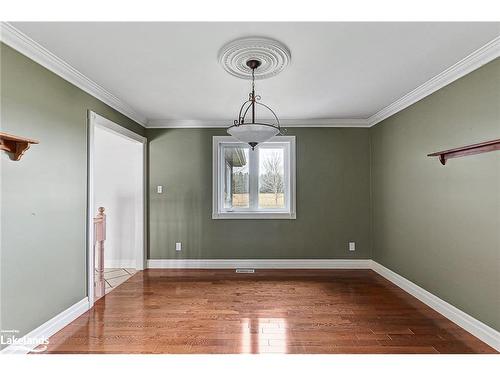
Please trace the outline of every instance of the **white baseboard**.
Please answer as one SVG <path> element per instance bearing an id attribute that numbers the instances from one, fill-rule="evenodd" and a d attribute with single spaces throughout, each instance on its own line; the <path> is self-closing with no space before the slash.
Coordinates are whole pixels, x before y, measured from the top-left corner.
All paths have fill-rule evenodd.
<path id="1" fill-rule="evenodd" d="M 500 332 L 490 327 L 448 303 L 410 281 L 373 260 L 365 259 L 264 259 L 257 260 L 253 259 L 236 260 L 220 259 L 203 260 L 185 259 L 151 259 L 147 261 L 148 268 L 189 268 L 222 269 L 247 268 L 268 269 L 371 269 L 458 325 L 498 351 L 500 351 Z M 48 338 L 67 325 L 89 309 L 89 301 L 86 297 L 29 333 L 23 337 L 25 342 L 38 338 Z M 26 354 L 35 348 L 38 344 L 20 346 L 10 345 L 2 350 L 0 354 Z"/>
<path id="2" fill-rule="evenodd" d="M 90 305 L 88 297 L 86 297 L 70 307 L 24 336 L 20 341 L 27 344 L 20 345 L 13 344 L 3 349 L 0 353 L 3 354 L 27 354 L 39 345 L 38 343 L 30 344 L 28 342 L 34 342 L 38 339 L 43 338 L 48 338 L 63 328 L 88 310 Z"/>
<path id="3" fill-rule="evenodd" d="M 422 288 L 391 270 L 372 260 L 366 259 L 244 259 L 209 259 L 205 260 L 195 259 L 151 259 L 147 261 L 147 268 L 165 269 L 186 268 L 197 269 L 228 269 L 243 268 L 266 269 L 371 269 L 421 301 L 495 349 L 500 352 L 500 333 L 497 331 Z"/>
<path id="4" fill-rule="evenodd" d="M 147 268 L 187 268 L 210 269 L 228 269 L 243 268 L 266 269 L 371 269 L 371 260 L 367 259 L 149 259 L 147 262 Z"/>
<path id="5" fill-rule="evenodd" d="M 372 260 L 371 269 L 376 272 L 433 309 L 498 351 L 500 351 L 500 332 L 499 332 L 476 319 L 436 296 L 403 277 L 380 264 Z"/>
<path id="6" fill-rule="evenodd" d="M 117 260 L 109 260 L 105 259 L 104 262 L 104 267 L 107 268 L 131 268 L 135 269 L 137 266 L 137 262 L 135 259 Z"/>

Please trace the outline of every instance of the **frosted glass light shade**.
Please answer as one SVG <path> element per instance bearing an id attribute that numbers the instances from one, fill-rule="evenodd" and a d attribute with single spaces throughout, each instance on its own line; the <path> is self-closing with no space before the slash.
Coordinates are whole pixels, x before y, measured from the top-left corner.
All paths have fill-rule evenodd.
<path id="1" fill-rule="evenodd" d="M 240 141 L 250 144 L 253 148 L 256 144 L 264 142 L 279 134 L 279 129 L 273 126 L 262 125 L 258 124 L 243 124 L 238 126 L 233 126 L 227 129 L 227 133 L 234 137 Z"/>

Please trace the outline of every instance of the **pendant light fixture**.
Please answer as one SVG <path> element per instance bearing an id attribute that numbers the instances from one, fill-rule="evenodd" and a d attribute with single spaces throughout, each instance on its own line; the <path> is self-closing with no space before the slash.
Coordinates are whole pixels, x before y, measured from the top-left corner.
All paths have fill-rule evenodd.
<path id="1" fill-rule="evenodd" d="M 238 120 L 234 120 L 234 124 L 227 129 L 227 133 L 241 141 L 249 144 L 253 151 L 257 144 L 267 141 L 279 134 L 283 134 L 283 130 L 281 129 L 278 117 L 272 109 L 259 101 L 261 97 L 255 94 L 255 71 L 262 63 L 258 60 L 253 59 L 247 61 L 246 64 L 252 71 L 252 86 L 248 101 L 244 102 L 239 111 Z M 256 106 L 266 109 L 274 118 L 272 123 L 256 121 Z"/>
<path id="2" fill-rule="evenodd" d="M 291 58 L 289 50 L 281 43 L 275 40 L 267 38 L 244 38 L 233 41 L 224 46 L 219 55 L 219 60 L 224 69 L 229 73 L 237 77 L 245 79 L 251 79 L 251 91 L 248 99 L 241 106 L 237 120 L 227 129 L 227 133 L 242 142 L 248 143 L 253 151 L 259 143 L 265 142 L 278 135 L 282 135 L 287 131 L 280 126 L 280 122 L 275 112 L 268 106 L 260 102 L 261 97 L 255 93 L 255 80 L 268 78 L 277 75 L 287 66 Z M 257 120 L 258 116 L 262 120 Z"/>

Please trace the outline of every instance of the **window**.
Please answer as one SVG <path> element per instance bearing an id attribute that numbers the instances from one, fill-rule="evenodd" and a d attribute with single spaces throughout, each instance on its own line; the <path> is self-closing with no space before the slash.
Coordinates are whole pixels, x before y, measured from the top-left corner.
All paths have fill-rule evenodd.
<path id="1" fill-rule="evenodd" d="M 267 142 L 260 144 L 252 151 L 248 144 L 242 143 L 229 136 L 213 137 L 213 219 L 292 219 L 296 218 L 295 209 L 295 136 L 278 136 Z"/>

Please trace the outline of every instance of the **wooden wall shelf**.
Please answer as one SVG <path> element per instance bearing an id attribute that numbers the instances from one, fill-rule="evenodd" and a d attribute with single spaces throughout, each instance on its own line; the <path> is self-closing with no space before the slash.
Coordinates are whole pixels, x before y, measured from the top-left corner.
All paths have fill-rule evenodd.
<path id="1" fill-rule="evenodd" d="M 470 145 L 447 150 L 437 152 L 426 155 L 432 157 L 437 156 L 442 165 L 445 165 L 448 159 L 471 155 L 487 152 L 498 150 L 500 150 L 500 139 L 493 140 Z"/>
<path id="2" fill-rule="evenodd" d="M 31 139 L 17 136 L 6 133 L 0 132 L 0 150 L 6 151 L 11 159 L 16 161 L 20 160 L 23 155 L 29 148 L 31 144 L 36 144 L 40 143 L 36 140 Z"/>

